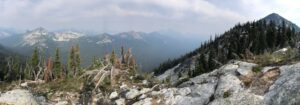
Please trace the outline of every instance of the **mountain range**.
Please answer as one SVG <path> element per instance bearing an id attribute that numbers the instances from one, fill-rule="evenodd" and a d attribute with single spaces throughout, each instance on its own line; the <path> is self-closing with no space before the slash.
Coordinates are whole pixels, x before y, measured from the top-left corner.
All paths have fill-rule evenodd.
<path id="1" fill-rule="evenodd" d="M 75 45 L 79 45 L 81 49 L 81 54 L 83 66 L 88 66 L 92 60 L 94 56 L 98 57 L 102 57 L 113 50 L 116 50 L 116 52 L 120 52 L 120 48 L 123 46 L 127 49 L 131 49 L 135 55 L 141 69 L 147 71 L 151 70 L 162 62 L 171 59 L 178 57 L 197 47 L 200 43 L 200 39 L 178 35 L 173 35 L 164 33 L 156 32 L 149 33 L 139 32 L 132 31 L 114 34 L 110 34 L 106 33 L 92 35 L 80 32 L 74 31 L 69 31 L 51 32 L 44 28 L 40 27 L 23 33 L 17 34 L 7 31 L 0 31 L 6 34 L 1 34 L 0 43 L 16 52 L 26 56 L 30 57 L 34 48 L 37 47 L 47 56 L 53 56 L 56 48 L 60 48 L 63 59 L 62 60 L 66 62 L 70 48 Z"/>

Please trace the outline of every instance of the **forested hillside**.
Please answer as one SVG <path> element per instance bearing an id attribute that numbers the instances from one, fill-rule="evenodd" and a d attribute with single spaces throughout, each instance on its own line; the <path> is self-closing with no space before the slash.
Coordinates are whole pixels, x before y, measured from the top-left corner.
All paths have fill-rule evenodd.
<path id="1" fill-rule="evenodd" d="M 247 54 L 261 54 L 265 52 L 271 52 L 277 49 L 284 47 L 295 47 L 298 40 L 298 34 L 300 33 L 295 32 L 295 29 L 290 27 L 286 25 L 284 20 L 281 25 L 276 25 L 274 21 L 267 21 L 263 19 L 258 21 L 248 22 L 244 24 L 238 24 L 228 31 L 220 35 L 216 35 L 214 39 L 212 38 L 208 41 L 204 42 L 199 48 L 177 59 L 171 60 L 164 63 L 154 70 L 156 76 L 157 75 L 162 74 L 167 70 L 179 64 L 183 64 L 180 66 L 186 66 L 183 62 L 190 62 L 191 57 L 196 57 L 195 66 L 196 69 L 188 68 L 190 70 L 189 75 L 194 76 L 210 71 L 232 59 L 240 59 L 247 58 Z"/>

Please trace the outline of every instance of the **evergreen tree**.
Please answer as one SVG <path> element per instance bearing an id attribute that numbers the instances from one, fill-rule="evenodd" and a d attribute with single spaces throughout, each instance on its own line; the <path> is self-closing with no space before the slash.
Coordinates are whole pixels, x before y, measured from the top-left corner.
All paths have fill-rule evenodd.
<path id="1" fill-rule="evenodd" d="M 215 69 L 216 66 L 215 65 L 214 57 L 215 53 L 213 49 L 209 54 L 208 62 L 209 68 L 208 66 L 209 69 L 207 70 L 211 70 Z"/>
<path id="2" fill-rule="evenodd" d="M 124 64 L 125 64 L 125 56 L 124 47 L 122 45 L 121 50 L 121 58 L 122 56 L 121 60 L 122 58 L 121 63 Z"/>
<path id="3" fill-rule="evenodd" d="M 194 72 L 191 74 L 189 74 L 193 76 L 191 77 L 194 77 L 203 73 L 205 73 L 206 70 L 205 69 L 203 64 L 205 63 L 201 60 L 201 56 L 197 61 L 196 63 L 196 67 Z M 202 55 L 203 55 L 203 54 L 202 53 Z M 203 59 L 203 58 L 202 57 L 202 59 Z"/>
<path id="4" fill-rule="evenodd" d="M 62 68 L 62 67 L 60 59 L 60 53 L 59 48 L 56 48 L 55 55 L 54 64 L 53 62 L 53 67 L 54 71 L 53 69 L 55 76 L 54 74 L 55 78 L 60 78 L 62 75 L 62 71 L 63 73 Z"/>
<path id="5" fill-rule="evenodd" d="M 81 72 L 81 63 L 80 54 L 80 50 L 79 45 L 76 45 L 75 52 L 75 63 L 76 67 L 75 76 L 79 73 Z"/>
<path id="6" fill-rule="evenodd" d="M 33 70 L 32 74 L 33 72 L 33 75 L 32 80 L 33 78 L 33 77 L 37 75 L 38 70 L 39 72 L 40 57 L 39 59 L 40 55 L 39 57 L 39 51 L 37 47 L 35 47 L 34 51 L 31 58 L 31 66 Z"/>
<path id="7" fill-rule="evenodd" d="M 73 45 L 70 50 L 70 52 L 68 62 L 68 69 L 67 74 L 68 72 L 69 77 L 74 77 L 76 72 L 76 68 L 75 57 L 75 49 Z"/>
<path id="8" fill-rule="evenodd" d="M 110 56 L 110 61 L 112 65 L 113 65 L 117 62 L 115 61 L 117 57 L 116 58 L 115 50 L 113 50 Z"/>
<path id="9" fill-rule="evenodd" d="M 199 63 L 200 63 L 204 70 L 204 71 L 208 71 L 206 70 L 209 69 L 209 65 L 208 67 L 207 62 L 204 54 L 201 54 L 199 59 L 198 62 Z"/>

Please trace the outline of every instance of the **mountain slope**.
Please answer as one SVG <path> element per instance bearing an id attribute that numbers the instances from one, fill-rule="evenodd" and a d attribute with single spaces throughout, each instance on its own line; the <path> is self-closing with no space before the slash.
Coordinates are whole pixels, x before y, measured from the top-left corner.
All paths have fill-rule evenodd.
<path id="1" fill-rule="evenodd" d="M 165 72 L 170 70 L 173 72 L 170 79 L 172 84 L 176 84 L 181 76 L 186 75 L 193 77 L 203 73 L 209 72 L 218 67 L 222 65 L 228 61 L 232 59 L 245 59 L 251 55 L 261 54 L 265 52 L 272 52 L 280 48 L 285 47 L 295 47 L 299 39 L 299 33 L 294 32 L 290 27 L 282 27 L 273 23 L 276 23 L 272 21 L 268 24 L 265 20 L 258 20 L 260 21 L 249 22 L 242 24 L 238 24 L 234 27 L 220 36 L 216 36 L 214 40 L 210 40 L 204 43 L 197 49 L 180 58 L 170 61 L 164 63 L 160 66 L 154 70 L 155 75 L 159 75 Z"/>

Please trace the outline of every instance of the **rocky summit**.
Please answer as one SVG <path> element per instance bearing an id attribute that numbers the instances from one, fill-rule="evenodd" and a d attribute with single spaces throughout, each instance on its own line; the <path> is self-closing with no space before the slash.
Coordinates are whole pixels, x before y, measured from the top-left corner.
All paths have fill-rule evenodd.
<path id="1" fill-rule="evenodd" d="M 176 87 L 168 87 L 161 84 L 157 84 L 149 88 L 136 85 L 134 86 L 129 86 L 124 83 L 119 88 L 112 92 L 107 96 L 103 96 L 103 93 L 94 94 L 87 104 L 97 104 L 120 105 L 295 105 L 300 104 L 300 70 L 300 63 L 278 66 L 270 66 L 262 67 L 260 71 L 253 71 L 253 69 L 257 67 L 257 64 L 233 60 L 219 68 L 207 73 L 191 78 L 187 81 L 182 83 Z M 15 89 L 1 94 L 0 99 L 1 104 L 29 105 L 46 104 L 66 105 L 73 104 L 80 104 L 80 93 L 52 93 L 57 95 L 53 95 L 51 99 L 47 99 L 44 97 L 31 92 L 31 90 L 24 89 Z M 65 94 L 69 95 L 64 96 Z"/>

